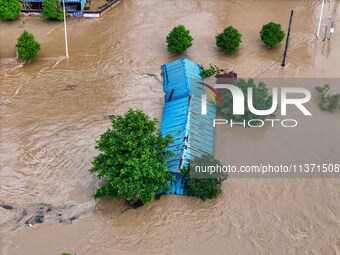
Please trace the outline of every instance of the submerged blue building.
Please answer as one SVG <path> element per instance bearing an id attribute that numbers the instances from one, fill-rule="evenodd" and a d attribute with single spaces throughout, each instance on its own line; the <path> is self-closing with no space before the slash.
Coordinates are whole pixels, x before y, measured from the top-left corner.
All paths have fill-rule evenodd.
<path id="1" fill-rule="evenodd" d="M 189 164 L 191 159 L 202 156 L 204 154 L 213 154 L 214 132 L 213 121 L 216 116 L 216 109 L 213 103 L 207 102 L 207 115 L 201 115 L 201 98 L 204 93 L 202 85 L 197 82 L 202 82 L 200 74 L 200 69 L 197 64 L 187 59 L 183 58 L 162 66 L 161 67 L 163 78 L 163 89 L 165 93 L 165 102 L 161 127 L 162 135 L 172 134 L 175 142 L 168 148 L 176 154 L 167 160 L 167 166 L 169 171 L 175 176 L 176 180 L 170 184 L 170 194 L 184 195 L 184 185 L 182 177 L 180 174 L 181 169 Z"/>

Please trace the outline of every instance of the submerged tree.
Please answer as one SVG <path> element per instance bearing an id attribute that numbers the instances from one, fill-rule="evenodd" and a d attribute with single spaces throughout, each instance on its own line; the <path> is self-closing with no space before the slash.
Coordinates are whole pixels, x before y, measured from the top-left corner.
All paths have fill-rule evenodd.
<path id="1" fill-rule="evenodd" d="M 186 29 L 184 25 L 180 25 L 178 26 L 173 28 L 172 30 L 166 38 L 167 46 L 168 51 L 174 53 L 181 53 L 188 49 L 188 48 L 192 46 L 193 37 L 190 35 L 190 31 Z"/>
<path id="2" fill-rule="evenodd" d="M 21 10 L 21 5 L 19 1 L 17 0 L 0 0 L 0 19 L 3 20 L 13 20 L 20 16 Z"/>
<path id="3" fill-rule="evenodd" d="M 204 156 L 194 158 L 190 163 L 190 165 L 182 169 L 181 173 L 184 179 L 184 189 L 186 193 L 190 196 L 198 197 L 203 200 L 215 198 L 221 193 L 221 187 L 223 182 L 227 177 L 227 175 L 221 175 L 216 178 L 190 178 L 190 169 L 195 169 L 196 166 L 201 167 L 216 167 L 217 165 L 221 166 L 221 163 L 211 155 L 202 155 Z M 202 175 L 197 177 L 203 177 Z"/>
<path id="4" fill-rule="evenodd" d="M 268 94 L 268 89 L 265 83 L 261 82 L 257 84 L 251 79 L 247 80 L 239 79 L 235 81 L 234 85 L 241 89 L 245 98 L 244 103 L 244 115 L 233 115 L 233 101 L 234 99 L 232 94 L 228 89 L 222 97 L 222 105 L 218 105 L 217 109 L 219 114 L 227 119 L 227 120 L 231 120 L 240 122 L 245 121 L 245 126 L 249 126 L 247 121 L 255 119 L 263 120 L 269 117 L 273 117 L 275 114 L 267 115 L 257 115 L 251 112 L 248 106 L 247 100 L 248 96 L 248 88 L 252 88 L 252 98 L 254 108 L 258 110 L 267 110 L 271 108 L 273 103 L 272 96 Z M 258 124 L 255 121 L 253 124 L 254 125 Z"/>
<path id="5" fill-rule="evenodd" d="M 320 95 L 322 99 L 323 99 L 330 88 L 330 85 L 328 84 L 326 84 L 322 86 L 316 86 L 315 89 Z"/>
<path id="6" fill-rule="evenodd" d="M 338 108 L 340 111 L 340 93 L 332 95 L 326 95 L 326 94 L 330 88 L 331 87 L 327 84 L 326 84 L 322 86 L 323 87 L 319 86 L 315 87 L 316 91 L 320 94 L 320 101 L 319 106 L 322 111 L 326 111 L 331 112 L 335 111 Z"/>
<path id="7" fill-rule="evenodd" d="M 281 29 L 281 25 L 273 22 L 270 22 L 262 27 L 262 29 L 260 32 L 261 40 L 267 45 L 271 47 L 273 47 L 280 43 L 285 37 L 285 32 Z"/>
<path id="8" fill-rule="evenodd" d="M 209 68 L 205 69 L 203 65 L 201 65 L 199 66 L 200 70 L 200 76 L 204 79 L 208 78 L 214 75 L 220 75 L 226 72 L 226 70 L 218 67 L 217 65 L 214 65 L 210 63 L 209 66 Z"/>
<path id="9" fill-rule="evenodd" d="M 231 26 L 229 26 L 220 34 L 216 36 L 216 45 L 224 50 L 227 54 L 231 54 L 235 52 L 238 48 L 239 47 L 241 42 L 242 42 L 241 37 L 242 36 L 239 32 L 238 30 Z"/>
<path id="10" fill-rule="evenodd" d="M 18 41 L 16 45 L 17 50 L 18 54 L 19 57 L 26 60 L 30 60 L 34 59 L 40 50 L 40 44 L 37 42 L 32 34 L 26 31 L 24 31 L 20 37 L 16 40 Z"/>
<path id="11" fill-rule="evenodd" d="M 130 110 L 124 116 L 119 116 L 114 119 L 112 123 L 112 128 L 102 134 L 96 146 L 100 153 L 93 161 L 93 167 L 89 172 L 96 173 L 98 178 L 103 181 L 99 188 L 95 191 L 94 198 L 110 197 L 114 199 L 121 197 L 128 202 L 141 201 L 144 205 L 154 200 L 155 193 L 168 191 L 170 182 L 173 178 L 166 166 L 166 159 L 174 153 L 167 150 L 168 146 L 172 143 L 172 137 L 169 135 L 162 137 L 157 126 L 157 119 L 152 120 L 140 110 Z"/>
<path id="12" fill-rule="evenodd" d="M 55 0 L 44 0 L 42 4 L 42 13 L 43 18 L 47 19 L 60 20 L 60 21 L 64 19 L 63 9 L 61 8 L 60 3 L 59 1 Z"/>

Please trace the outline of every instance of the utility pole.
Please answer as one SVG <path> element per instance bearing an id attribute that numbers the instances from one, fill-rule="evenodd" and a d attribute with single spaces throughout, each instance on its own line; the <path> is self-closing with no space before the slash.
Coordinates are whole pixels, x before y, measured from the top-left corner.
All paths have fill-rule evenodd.
<path id="1" fill-rule="evenodd" d="M 331 19 L 331 0 L 328 0 L 329 4 L 328 12 L 329 14 L 329 19 Z"/>
<path id="2" fill-rule="evenodd" d="M 284 68 L 286 64 L 286 60 L 288 48 L 290 37 L 291 26 L 294 12 L 293 9 L 291 12 L 289 24 L 288 28 L 288 32 L 287 34 L 285 47 L 284 52 L 282 63 L 283 64 L 281 64 Z"/>
<path id="3" fill-rule="evenodd" d="M 68 49 L 67 31 L 66 20 L 66 15 L 65 4 L 65 0 L 63 0 L 63 6 L 64 22 L 64 26 L 65 42 L 66 58 L 67 59 L 69 58 Z"/>
<path id="4" fill-rule="evenodd" d="M 324 37 L 323 41 L 327 41 L 326 40 L 327 35 L 328 27 L 326 24 Z"/>
<path id="5" fill-rule="evenodd" d="M 328 40 L 331 40 L 331 36 L 334 32 L 335 31 L 334 26 L 334 21 L 332 21 L 331 28 L 330 27 L 330 32 Z"/>
<path id="6" fill-rule="evenodd" d="M 316 37 L 319 38 L 320 32 L 321 24 L 323 13 L 324 6 L 325 0 L 322 0 L 322 4 L 320 14 L 318 26 L 317 33 Z"/>

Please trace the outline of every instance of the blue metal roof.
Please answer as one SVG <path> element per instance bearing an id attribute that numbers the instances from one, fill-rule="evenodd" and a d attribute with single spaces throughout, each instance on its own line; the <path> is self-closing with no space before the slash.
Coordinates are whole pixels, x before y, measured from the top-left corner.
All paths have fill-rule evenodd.
<path id="1" fill-rule="evenodd" d="M 173 173 L 171 174 L 175 177 L 175 181 L 172 181 L 170 185 L 170 189 L 169 194 L 186 195 L 184 191 L 184 183 L 182 175 L 178 173 Z"/>
<path id="2" fill-rule="evenodd" d="M 169 102 L 165 103 L 162 121 L 161 128 L 162 135 L 172 134 L 174 141 L 168 149 L 174 151 L 175 155 L 167 160 L 167 166 L 169 171 L 174 172 L 178 172 L 180 165 L 183 152 L 183 148 L 186 144 L 186 140 L 188 139 L 188 127 L 187 127 L 189 108 L 189 96 Z"/>
<path id="3" fill-rule="evenodd" d="M 195 63 L 185 58 L 182 58 L 161 66 L 163 77 L 163 89 L 166 94 L 165 96 L 165 100 L 168 101 L 170 97 L 172 90 L 174 90 L 171 100 L 175 100 L 176 99 L 185 97 L 190 95 L 190 79 L 201 79 L 200 74 L 200 70 L 199 66 Z"/>
<path id="4" fill-rule="evenodd" d="M 204 154 L 213 154 L 214 131 L 213 122 L 216 115 L 216 107 L 211 103 L 207 102 L 207 115 L 201 115 L 201 97 L 204 92 L 203 85 L 196 82 L 202 81 L 199 66 L 193 62 L 187 59 L 179 59 L 161 67 L 163 74 L 163 87 L 165 94 L 165 102 L 161 127 L 162 135 L 172 134 L 174 139 L 174 143 L 170 145 L 168 149 L 174 151 L 175 155 L 167 160 L 167 166 L 169 171 L 175 176 L 176 180 L 170 184 L 170 194 L 175 194 L 184 195 L 184 185 L 180 170 L 188 164 L 192 158 L 201 156 Z"/>
<path id="5" fill-rule="evenodd" d="M 216 107 L 211 103 L 207 102 L 207 115 L 201 115 L 201 98 L 195 95 L 190 96 L 165 103 L 161 128 L 162 135 L 172 134 L 174 141 L 168 149 L 175 152 L 175 156 L 169 158 L 167 162 L 168 170 L 172 172 L 179 172 L 181 168 L 189 163 L 191 156 L 198 157 L 204 154 L 212 154 L 213 150 L 214 134 L 213 121 L 216 115 Z"/>

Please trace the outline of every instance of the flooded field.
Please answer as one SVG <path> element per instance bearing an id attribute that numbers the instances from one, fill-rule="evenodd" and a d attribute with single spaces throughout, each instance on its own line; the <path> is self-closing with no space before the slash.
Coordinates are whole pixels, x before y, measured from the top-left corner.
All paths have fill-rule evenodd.
<path id="1" fill-rule="evenodd" d="M 95 141 L 110 125 L 109 114 L 123 114 L 130 108 L 140 108 L 153 117 L 162 118 L 163 94 L 160 65 L 183 56 L 203 65 L 213 63 L 232 70 L 245 77 L 281 77 L 340 78 L 340 0 L 334 0 L 326 4 L 322 30 L 329 23 L 328 16 L 333 16 L 336 30 L 330 42 L 314 38 L 322 1 L 312 0 L 237 0 L 233 1 L 213 0 L 160 1 L 154 0 L 123 0 L 101 19 L 68 19 L 69 59 L 64 58 L 63 23 L 45 21 L 37 17 L 22 17 L 11 23 L 0 22 L 0 87 L 1 130 L 0 135 L 0 254 L 7 255 L 59 254 L 68 252 L 80 255 L 109 254 L 305 254 L 340 255 L 340 179 L 230 179 L 224 183 L 222 195 L 215 200 L 203 202 L 193 198 L 174 196 L 163 196 L 159 200 L 135 210 L 126 208 L 123 202 L 106 199 L 97 202 L 91 199 L 96 187 L 96 178 L 88 172 L 92 159 L 97 153 L 94 147 Z M 340 162 L 340 113 L 322 113 L 317 106 L 317 94 L 312 94 L 311 107 L 313 119 L 302 120 L 298 129 L 285 131 L 281 128 L 267 129 L 217 128 L 215 140 L 215 155 L 225 163 L 259 164 L 263 160 L 281 163 L 291 160 L 297 163 L 310 162 Z M 284 43 L 272 50 L 263 47 L 258 35 L 262 25 L 270 21 L 281 23 L 286 31 L 291 9 L 295 9 L 287 66 L 283 69 L 280 64 Z M 174 25 L 184 24 L 191 32 L 194 39 L 193 46 L 183 55 L 171 55 L 166 50 L 165 37 Z M 25 30 L 32 32 L 41 44 L 41 51 L 35 61 L 25 64 L 16 59 L 15 48 L 16 39 Z M 243 35 L 243 43 L 236 54 L 228 57 L 216 48 L 214 36 L 229 25 L 234 25 Z M 332 87 L 331 93 L 340 92 L 340 87 Z"/>

